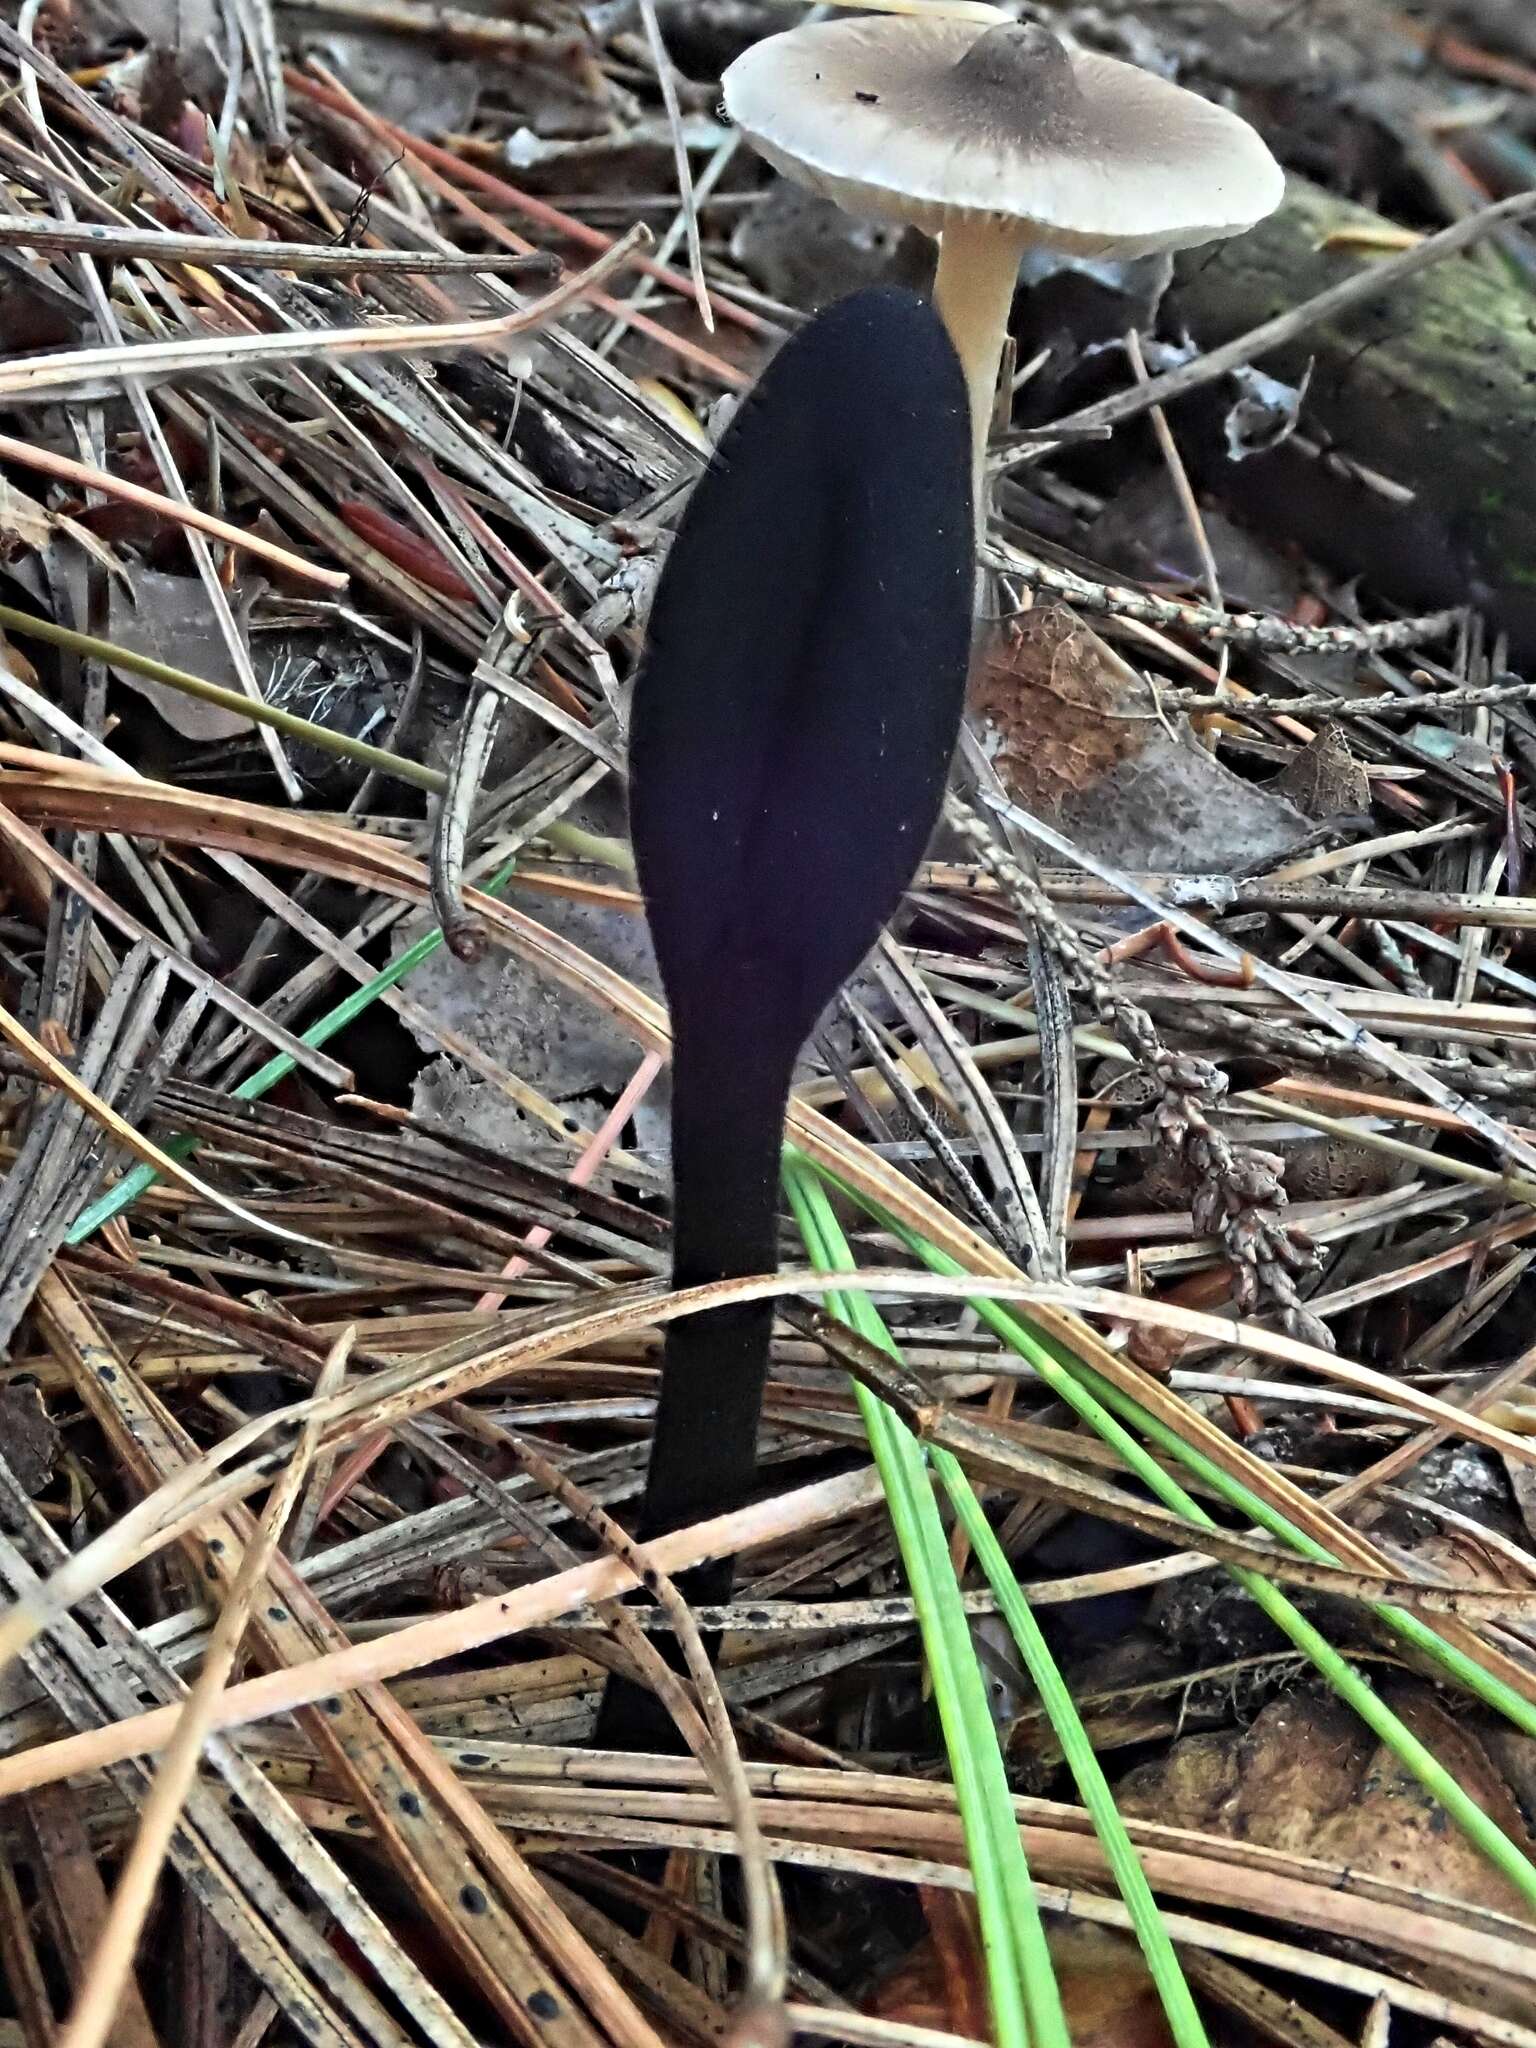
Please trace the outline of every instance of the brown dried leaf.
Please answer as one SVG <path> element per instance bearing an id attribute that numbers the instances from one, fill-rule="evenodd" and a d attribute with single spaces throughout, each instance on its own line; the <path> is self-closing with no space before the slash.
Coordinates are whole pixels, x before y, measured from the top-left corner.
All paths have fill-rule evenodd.
<path id="1" fill-rule="evenodd" d="M 1163 719 L 1148 684 L 1101 638 L 1065 605 L 1039 605 L 995 634 L 980 656 L 971 699 L 1005 790 L 1027 809 L 1064 831 L 1081 846 L 1128 869 L 1177 873 L 1218 872 L 1283 855 L 1308 837 L 1308 821 L 1284 796 L 1244 781 L 1200 745 L 1181 718 Z"/>
<path id="2" fill-rule="evenodd" d="M 1151 712 L 1124 667 L 1092 630 L 1065 605 L 1036 605 L 992 638 L 983 655 L 973 687 L 973 705 L 995 739 L 995 764 L 1007 790 L 1029 808 L 1055 816 L 1065 795 L 1091 790 L 1115 764 L 1142 748 Z"/>
<path id="3" fill-rule="evenodd" d="M 1295 754 L 1271 786 L 1273 791 L 1286 797 L 1307 816 L 1318 820 L 1363 811 L 1370 805 L 1369 779 L 1363 766 L 1355 759 L 1342 725 L 1331 721 L 1303 748 Z"/>
<path id="4" fill-rule="evenodd" d="M 1133 1770 L 1117 1789 L 1117 1802 L 1127 1818 L 1146 1818 L 1326 1861 L 1407 1887 L 1489 1908 L 1530 1924 L 1533 1916 L 1519 1893 L 1483 1858 L 1418 1781 L 1340 1701 L 1293 1694 L 1268 1705 L 1246 1729 L 1191 1736 L 1176 1743 L 1163 1758 Z M 1473 1729 L 1444 1712 L 1427 1686 L 1404 1683 L 1382 1688 L 1392 1707 L 1497 1824 L 1530 1854 L 1536 1844 L 1506 1777 Z M 1436 1971 L 1439 1988 L 1453 1989 L 1450 1975 Z M 1486 1997 L 1488 1986 L 1455 1986 Z"/>
<path id="5" fill-rule="evenodd" d="M 232 690 L 239 687 L 239 678 L 200 580 L 142 568 L 135 576 L 131 600 L 114 591 L 109 623 L 109 637 L 118 645 Z M 214 744 L 251 730 L 251 722 L 239 713 L 195 699 L 125 667 L 113 666 L 113 675 L 147 699 L 169 726 L 184 738 Z M 240 633 L 245 638 L 249 591 L 242 591 L 233 598 Z"/>
<path id="6" fill-rule="evenodd" d="M 1110 1929 L 1069 1921 L 1050 1924 L 1049 1946 L 1074 2048 L 1167 2048 L 1171 2038 L 1155 1986 L 1133 1938 Z M 866 2008 L 877 2017 L 903 2025 L 935 2028 L 970 2039 L 989 2039 L 985 1984 L 974 1905 L 967 1896 L 923 1888 L 921 1893 L 931 1930 L 878 1989 Z"/>

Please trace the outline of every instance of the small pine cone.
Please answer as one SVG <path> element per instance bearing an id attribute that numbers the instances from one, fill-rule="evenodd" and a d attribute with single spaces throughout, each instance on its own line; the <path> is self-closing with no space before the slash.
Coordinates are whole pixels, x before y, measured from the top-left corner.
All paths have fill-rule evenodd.
<path id="1" fill-rule="evenodd" d="M 1281 1184 L 1284 1162 L 1278 1155 L 1244 1147 L 1234 1148 L 1226 1178 L 1233 1193 L 1242 1201 L 1255 1207 L 1285 1207 L 1288 1199 Z"/>
<path id="2" fill-rule="evenodd" d="M 1290 1274 L 1274 1264 L 1266 1264 L 1260 1269 L 1259 1276 L 1266 1293 L 1279 1310 L 1281 1323 L 1287 1333 L 1298 1340 L 1330 1352 L 1336 1348 L 1332 1333 L 1324 1323 L 1304 1306 L 1297 1294 Z"/>
<path id="3" fill-rule="evenodd" d="M 1276 1225 L 1272 1232 L 1271 1242 L 1274 1257 L 1294 1274 L 1305 1274 L 1317 1269 L 1321 1262 L 1321 1254 L 1319 1248 L 1303 1229 L 1295 1225 Z"/>
<path id="4" fill-rule="evenodd" d="M 1153 1110 L 1150 1121 L 1154 1136 L 1171 1149 L 1183 1153 L 1191 1143 L 1194 1126 L 1188 1112 L 1178 1097 L 1165 1095 Z"/>
<path id="5" fill-rule="evenodd" d="M 1213 1236 L 1220 1233 L 1227 1218 L 1228 1210 L 1221 1185 L 1213 1179 L 1202 1179 L 1190 1204 L 1194 1231 L 1200 1236 Z"/>
<path id="6" fill-rule="evenodd" d="M 1228 1081 L 1226 1074 L 1211 1062 L 1194 1055 L 1182 1053 L 1165 1053 L 1158 1063 L 1159 1076 L 1166 1088 L 1180 1094 L 1200 1097 L 1210 1103 L 1219 1102 L 1227 1091 Z"/>
<path id="7" fill-rule="evenodd" d="M 1202 1123 L 1191 1128 L 1187 1146 L 1187 1158 L 1190 1169 L 1203 1176 L 1220 1179 L 1225 1177 L 1230 1166 L 1231 1149 L 1221 1135 Z"/>
<path id="8" fill-rule="evenodd" d="M 1283 1311 L 1282 1322 L 1285 1332 L 1297 1341 L 1307 1343 L 1318 1349 L 1332 1353 L 1337 1349 L 1332 1332 L 1323 1321 L 1298 1302 Z"/>
<path id="9" fill-rule="evenodd" d="M 1106 988 L 1105 1003 L 1117 1035 L 1138 1063 L 1162 1080 L 1161 1068 L 1168 1057 L 1150 1017 L 1140 1007 L 1118 996 L 1111 988 Z"/>
<path id="10" fill-rule="evenodd" d="M 1233 1209 L 1226 1222 L 1223 1232 L 1224 1241 L 1230 1257 L 1245 1263 L 1255 1263 L 1265 1256 L 1267 1235 L 1264 1215 L 1250 1208 Z"/>

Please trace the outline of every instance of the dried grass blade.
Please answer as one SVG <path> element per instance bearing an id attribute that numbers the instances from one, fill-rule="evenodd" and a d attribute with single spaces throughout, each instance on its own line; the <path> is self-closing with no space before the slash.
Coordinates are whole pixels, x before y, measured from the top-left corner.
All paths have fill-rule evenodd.
<path id="1" fill-rule="evenodd" d="M 89 1089 L 6 1009 L 0 1005 L 0 1034 L 44 1080 L 80 1107 L 113 1139 L 145 1164 L 190 1193 L 259 1232 L 314 1249 L 325 1249 L 318 1241 L 259 1216 L 205 1182 L 141 1134 Z"/>
<path id="2" fill-rule="evenodd" d="M 79 1999 L 58 2038 L 58 2048 L 102 2048 L 112 2027 L 174 1830 L 180 1820 L 219 1698 L 234 1667 L 254 1599 L 258 1595 L 313 1455 L 316 1433 L 312 1422 L 301 1430 L 288 1462 L 274 1485 L 253 1541 L 247 1546 L 234 1581 L 222 1605 L 197 1678 L 182 1708 L 146 1801 Z M 355 1334 L 349 1328 L 333 1348 L 327 1368 L 341 1371 Z"/>
<path id="3" fill-rule="evenodd" d="M 1515 1159 L 1529 1171 L 1536 1172 L 1536 1146 L 1516 1135 L 1509 1126 L 1434 1077 L 1420 1063 L 1348 1018 L 1342 1011 L 1297 980 L 1257 958 L 1252 964 L 1257 979 L 1349 1045 L 1360 1047 L 1428 1101 L 1459 1116 L 1502 1159 Z M 995 811 L 1060 858 L 1085 869 L 1217 955 L 1229 964 L 1240 967 L 1247 956 L 1223 935 L 1173 905 L 1160 902 L 1127 875 L 1079 847 L 1014 803 L 984 797 Z"/>
<path id="4" fill-rule="evenodd" d="M 696 304 L 702 324 L 710 334 L 715 330 L 714 314 L 703 265 L 691 171 L 673 70 L 653 0 L 639 0 L 640 12 L 671 138 L 680 204 L 684 218 L 690 270 Z"/>
<path id="5" fill-rule="evenodd" d="M 635 1578 L 621 1561 L 607 1557 L 399 1632 L 396 1636 L 318 1657 L 297 1668 L 267 1673 L 228 1689 L 220 1702 L 214 1725 L 221 1731 L 275 1715 L 463 1653 L 632 1590 Z M 660 1540 L 651 1547 L 662 1567 L 674 1575 L 709 1557 L 776 1540 L 875 1506 L 883 1499 L 877 1475 L 869 1468 L 771 1499 Z M 0 1797 L 161 1749 L 173 1730 L 176 1709 L 159 1709 L 0 1760 Z"/>
<path id="6" fill-rule="evenodd" d="M 492 318 L 436 323 L 412 323 L 228 336 L 83 349 L 34 356 L 0 368 L 0 398 L 22 398 L 69 389 L 102 378 L 145 378 L 196 374 L 219 369 L 246 370 L 322 358 L 431 351 L 445 347 L 493 351 L 500 343 L 565 313 L 606 277 L 624 266 L 651 238 L 644 225 L 637 225 L 584 271 L 574 274 L 532 306 Z"/>
<path id="7" fill-rule="evenodd" d="M 321 587 L 339 591 L 346 588 L 349 578 L 344 572 L 324 568 L 257 533 L 238 527 L 192 504 L 186 504 L 87 463 L 79 462 L 34 443 L 0 434 L 0 458 L 153 512 L 176 524 L 193 528 Z"/>
<path id="8" fill-rule="evenodd" d="M 98 916 L 148 948 L 201 994 L 228 1011 L 229 1015 L 327 1085 L 342 1089 L 351 1087 L 354 1077 L 350 1071 L 270 1020 L 266 1013 L 194 961 L 177 954 L 33 828 L 0 803 L 0 835 L 26 851 L 57 882 L 89 904 Z"/>
<path id="9" fill-rule="evenodd" d="M 340 275 L 378 273 L 434 274 L 475 273 L 553 277 L 559 269 L 557 258 L 540 254 L 519 255 L 482 252 L 370 248 L 363 245 L 250 240 L 233 237 L 112 226 L 47 218 L 0 219 L 0 245 L 118 258 L 140 257 L 163 263 L 225 264 L 237 267 Z"/>

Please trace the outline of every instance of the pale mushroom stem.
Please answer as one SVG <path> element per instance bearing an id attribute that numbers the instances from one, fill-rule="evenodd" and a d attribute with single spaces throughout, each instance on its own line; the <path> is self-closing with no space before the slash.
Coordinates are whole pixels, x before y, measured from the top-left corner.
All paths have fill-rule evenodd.
<path id="1" fill-rule="evenodd" d="M 1030 240 L 1028 229 L 1017 224 L 952 220 L 942 230 L 933 300 L 959 356 L 969 394 L 973 443 L 973 484 L 979 521 L 984 512 L 983 464 L 1001 354 L 1021 257 Z"/>

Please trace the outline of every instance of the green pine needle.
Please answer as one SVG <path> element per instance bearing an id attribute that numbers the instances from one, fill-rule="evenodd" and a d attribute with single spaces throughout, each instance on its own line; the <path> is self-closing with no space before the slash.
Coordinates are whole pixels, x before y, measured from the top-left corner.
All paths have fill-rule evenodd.
<path id="1" fill-rule="evenodd" d="M 976 1892 L 989 1996 L 999 2048 L 1069 2048 L 1070 2039 L 995 1729 L 922 1448 L 899 1417 L 856 1382 L 854 1388 L 881 1477 L 913 1595 L 933 1683 Z M 819 1177 L 798 1154 L 785 1154 L 785 1189 L 812 1263 L 820 1271 L 847 1270 L 852 1257 Z M 852 1291 L 829 1297 L 829 1311 L 892 1356 L 895 1344 L 867 1296 Z"/>
<path id="2" fill-rule="evenodd" d="M 1328 1562 L 1337 1561 L 1210 1461 L 1078 1359 L 1033 1332 L 1009 1310 L 979 1294 L 969 1302 L 988 1327 L 1100 1436 L 1160 1501 L 1197 1528 L 1218 1527 L 1207 1512 L 1123 1425 L 1120 1415 L 1237 1507 L 1300 1551 Z M 1536 1908 L 1536 1866 L 1380 1698 L 1365 1677 L 1335 1649 L 1280 1590 L 1251 1569 L 1227 1566 L 1234 1578 L 1447 1813 L 1532 1908 Z M 1507 1712 L 1514 1701 L 1509 1689 L 1445 1643 L 1418 1619 L 1382 1602 L 1372 1609 L 1390 1626 L 1453 1670 L 1481 1697 Z M 931 1271 L 965 1278 L 963 1265 L 844 1183 L 835 1182 L 886 1229 L 896 1234 Z M 1518 1725 L 1531 1725 L 1529 1709 L 1519 1701 Z"/>
<path id="3" fill-rule="evenodd" d="M 433 928 L 365 983 L 360 984 L 300 1035 L 302 1043 L 314 1049 L 323 1045 L 370 1006 L 382 992 L 395 985 L 434 952 L 444 942 L 441 928 Z M 129 1207 L 160 1178 L 153 1169 L 141 1163 L 125 1174 L 83 1210 L 67 1234 L 66 1243 L 74 1246 L 86 1240 Z M 262 1098 L 294 1069 L 295 1061 L 287 1053 L 278 1053 L 231 1090 L 233 1099 L 247 1101 Z M 171 1138 L 162 1149 L 179 1161 L 196 1152 L 196 1140 L 182 1135 Z M 487 893 L 498 894 L 508 883 L 516 862 L 509 860 L 483 885 Z"/>

